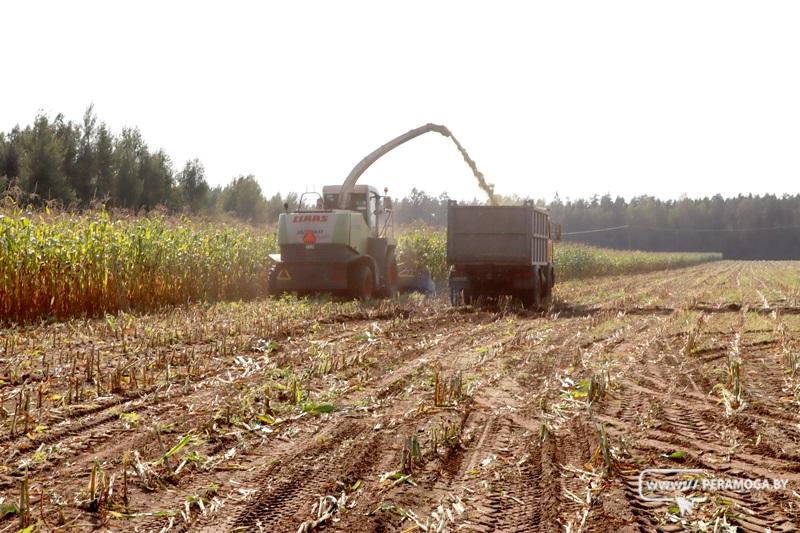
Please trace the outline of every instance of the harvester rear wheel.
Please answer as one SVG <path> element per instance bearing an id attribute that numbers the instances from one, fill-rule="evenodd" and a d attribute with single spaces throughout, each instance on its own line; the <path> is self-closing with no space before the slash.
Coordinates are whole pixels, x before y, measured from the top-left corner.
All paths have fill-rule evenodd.
<path id="1" fill-rule="evenodd" d="M 357 264 L 351 270 L 351 274 L 349 282 L 349 292 L 351 297 L 360 300 L 367 300 L 372 297 L 373 289 L 373 275 L 371 269 L 366 264 Z"/>

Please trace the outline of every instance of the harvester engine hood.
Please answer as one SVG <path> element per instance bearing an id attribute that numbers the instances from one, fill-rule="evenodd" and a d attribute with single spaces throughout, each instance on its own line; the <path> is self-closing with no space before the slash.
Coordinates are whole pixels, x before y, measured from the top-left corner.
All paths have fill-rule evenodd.
<path id="1" fill-rule="evenodd" d="M 282 214 L 280 219 L 279 244 L 301 244 L 310 245 L 332 243 L 336 232 L 338 222 L 348 218 L 335 211 L 317 211 L 313 212 L 296 212 Z"/>

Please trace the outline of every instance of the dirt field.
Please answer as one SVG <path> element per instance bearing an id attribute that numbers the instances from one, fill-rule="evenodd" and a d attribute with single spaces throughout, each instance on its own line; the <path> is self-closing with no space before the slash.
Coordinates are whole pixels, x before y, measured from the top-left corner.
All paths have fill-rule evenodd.
<path id="1" fill-rule="evenodd" d="M 800 263 L 718 262 L 685 269 L 556 285 L 556 304 L 550 313 L 527 313 L 503 304 L 493 309 L 452 309 L 441 299 L 410 298 L 394 304 L 263 302 L 186 307 L 149 315 L 69 322 L 0 332 L 0 510 L 0 532 L 18 530 L 24 521 L 51 530 L 174 531 L 299 531 L 386 531 L 796 531 L 800 517 Z M 638 475 L 645 468 L 690 468 L 721 477 L 789 480 L 786 491 L 710 491 L 683 517 L 673 501 L 644 502 L 638 495 Z"/>

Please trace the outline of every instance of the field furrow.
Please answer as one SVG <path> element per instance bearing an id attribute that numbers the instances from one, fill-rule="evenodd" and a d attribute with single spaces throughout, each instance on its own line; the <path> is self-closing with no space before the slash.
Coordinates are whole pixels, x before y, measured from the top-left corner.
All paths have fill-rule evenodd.
<path id="1" fill-rule="evenodd" d="M 160 531 L 458 531 L 695 531 L 712 522 L 731 531 L 796 531 L 800 522 L 800 323 L 796 263 L 723 261 L 662 272 L 567 282 L 556 286 L 556 304 L 546 312 L 529 312 L 500 301 L 497 307 L 452 309 L 440 298 L 405 297 L 398 302 L 363 304 L 291 299 L 190 306 L 154 313 L 6 328 L 0 348 L 0 507 L 0 532 L 17 530 L 25 519 L 46 529 Z M 697 470 L 694 479 L 784 480 L 787 487 L 769 490 L 722 487 L 660 493 L 639 481 L 646 469 Z M 676 495 L 692 505 L 683 514 Z M 689 474 L 665 474 L 682 480 Z"/>

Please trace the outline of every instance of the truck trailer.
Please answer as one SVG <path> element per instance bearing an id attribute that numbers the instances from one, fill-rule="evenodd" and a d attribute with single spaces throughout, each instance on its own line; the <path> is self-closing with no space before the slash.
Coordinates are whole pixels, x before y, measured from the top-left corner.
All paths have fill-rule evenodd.
<path id="1" fill-rule="evenodd" d="M 555 278 L 553 263 L 553 240 L 560 238 L 560 227 L 550 222 L 549 213 L 544 209 L 538 208 L 529 200 L 518 206 L 462 205 L 452 199 L 448 204 L 447 227 L 447 260 L 449 267 L 449 284 L 451 303 L 455 306 L 472 304 L 477 300 L 507 295 L 518 299 L 527 309 L 550 306 Z"/>

